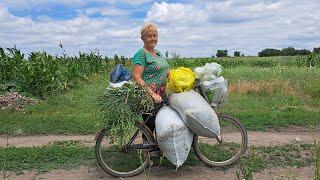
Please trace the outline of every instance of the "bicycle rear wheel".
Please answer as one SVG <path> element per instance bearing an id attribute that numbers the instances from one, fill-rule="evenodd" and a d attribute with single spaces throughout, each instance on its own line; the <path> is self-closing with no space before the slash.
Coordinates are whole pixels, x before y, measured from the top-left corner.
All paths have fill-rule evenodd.
<path id="1" fill-rule="evenodd" d="M 99 134 L 96 141 L 95 152 L 98 163 L 103 170 L 113 176 L 120 177 L 128 177 L 137 175 L 147 168 L 149 161 L 150 156 L 149 154 L 149 150 L 141 148 L 143 145 L 155 143 L 153 136 L 149 133 L 152 132 L 140 123 L 136 123 L 134 127 L 131 131 L 132 135 L 128 137 L 125 141 L 125 145 L 115 144 L 110 144 L 110 140 L 106 136 L 107 129 L 103 129 Z M 131 143 L 131 138 L 133 138 L 132 143 L 128 146 L 127 146 L 130 141 Z M 143 143 L 142 136 L 146 137 Z"/>
<path id="2" fill-rule="evenodd" d="M 240 122 L 240 121 L 232 117 L 226 115 L 222 115 L 218 117 L 220 125 L 220 130 L 221 142 L 216 138 L 212 138 L 204 137 L 196 135 L 194 137 L 193 146 L 195 153 L 199 159 L 203 162 L 208 166 L 212 167 L 213 166 L 224 166 L 229 165 L 237 161 L 245 152 L 247 148 L 248 139 L 246 130 Z"/>

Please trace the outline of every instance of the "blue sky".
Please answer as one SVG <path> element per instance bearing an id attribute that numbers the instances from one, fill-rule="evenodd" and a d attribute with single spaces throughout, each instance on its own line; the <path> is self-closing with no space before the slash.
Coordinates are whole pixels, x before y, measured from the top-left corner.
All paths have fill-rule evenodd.
<path id="1" fill-rule="evenodd" d="M 97 50 L 103 55 L 112 56 L 116 53 L 130 58 L 143 45 L 139 35 L 141 26 L 147 22 L 153 22 L 158 25 L 159 33 L 159 40 L 157 48 L 164 53 L 165 51 L 174 52 L 186 57 L 201 57 L 214 55 L 218 49 L 227 49 L 231 55 L 236 49 L 247 55 L 256 55 L 259 50 L 266 48 L 283 48 L 291 46 L 299 49 L 303 48 L 310 49 L 320 46 L 320 3 L 315 0 L 302 1 L 298 0 L 202 0 L 194 1 L 190 0 L 184 1 L 180 0 L 174 1 L 126 0 L 71 0 L 67 1 L 61 0 L 0 0 L 0 47 L 12 47 L 14 44 L 25 53 L 33 51 L 45 50 L 52 54 L 56 54 L 61 52 L 58 45 L 62 43 L 67 53 L 76 55 L 79 51 L 86 52 Z"/>

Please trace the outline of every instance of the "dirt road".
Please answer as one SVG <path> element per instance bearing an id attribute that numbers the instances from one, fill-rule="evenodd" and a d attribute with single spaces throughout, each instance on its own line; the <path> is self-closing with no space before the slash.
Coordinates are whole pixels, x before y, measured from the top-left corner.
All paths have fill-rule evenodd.
<path id="1" fill-rule="evenodd" d="M 287 144 L 293 142 L 297 141 L 303 143 L 313 143 L 314 139 L 320 139 L 320 132 L 287 132 L 289 131 L 274 132 L 248 131 L 248 137 L 249 141 L 248 145 L 261 146 L 271 146 Z M 0 138 L 0 147 L 4 147 L 8 145 L 11 146 L 20 147 L 39 146 L 47 144 L 55 141 L 68 140 L 74 140 L 79 141 L 86 145 L 90 146 L 94 146 L 95 140 L 95 135 L 79 135 L 73 136 L 59 135 L 37 136 L 25 136 L 13 137 L 1 135 Z M 235 134 L 229 133 L 224 135 L 224 138 L 231 139 L 235 138 Z"/>

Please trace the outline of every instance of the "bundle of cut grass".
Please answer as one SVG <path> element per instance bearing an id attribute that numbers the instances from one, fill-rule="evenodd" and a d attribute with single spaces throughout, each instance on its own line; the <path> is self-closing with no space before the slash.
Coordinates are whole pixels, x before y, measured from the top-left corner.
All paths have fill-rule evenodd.
<path id="1" fill-rule="evenodd" d="M 153 107 L 153 101 L 147 92 L 146 88 L 142 87 L 136 83 L 128 83 L 119 88 L 114 88 L 108 87 L 103 97 L 101 97 L 100 102 L 101 113 L 105 121 L 107 130 L 108 128 L 108 136 L 113 142 L 122 143 L 131 135 L 130 133 L 133 126 L 136 121 L 142 120 L 140 114 L 142 112 L 151 111 Z"/>

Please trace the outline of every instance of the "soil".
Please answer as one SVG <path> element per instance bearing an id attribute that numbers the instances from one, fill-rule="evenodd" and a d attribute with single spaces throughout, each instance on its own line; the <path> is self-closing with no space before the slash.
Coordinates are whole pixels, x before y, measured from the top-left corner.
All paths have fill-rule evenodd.
<path id="1" fill-rule="evenodd" d="M 234 180 L 236 179 L 236 169 L 232 168 L 225 171 L 220 170 L 216 170 L 213 168 L 209 168 L 197 166 L 184 166 L 178 169 L 179 170 L 164 168 L 166 167 L 159 167 L 155 166 L 157 167 L 152 167 L 149 176 L 144 173 L 137 176 L 123 179 L 136 180 L 146 179 L 149 177 L 154 180 L 168 180 L 172 179 L 179 180 L 185 180 L 187 179 L 196 180 L 229 179 Z M 66 170 L 56 170 L 49 172 L 38 174 L 35 172 L 25 172 L 20 175 L 10 174 L 6 174 L 6 179 L 37 180 L 35 179 L 52 180 L 62 180 L 71 179 L 84 180 L 91 179 L 89 180 L 102 179 L 120 179 L 111 176 L 99 170 L 82 166 L 82 167 L 68 171 Z M 289 179 L 310 180 L 314 179 L 314 167 L 308 166 L 309 167 L 297 168 L 276 168 L 266 169 L 262 171 L 257 173 L 253 173 L 253 179 L 266 180 Z M 4 177 L 3 173 L 0 173 L 0 177 Z"/>
<path id="2" fill-rule="evenodd" d="M 286 144 L 294 142 L 305 143 L 309 144 L 313 143 L 315 139 L 320 139 L 320 133 L 315 131 L 310 132 L 304 131 L 298 131 L 294 132 L 290 130 L 282 131 L 275 132 L 277 131 L 269 131 L 265 132 L 259 131 L 248 131 L 249 146 L 253 145 L 256 146 L 273 146 Z M 8 145 L 10 146 L 21 147 L 39 146 L 48 144 L 54 142 L 54 141 L 71 140 L 79 141 L 84 144 L 88 146 L 94 146 L 95 142 L 95 135 L 79 135 L 73 136 L 59 135 L 37 136 L 21 136 L 15 137 L 0 135 L 0 147 L 4 147 Z M 239 138 L 232 133 L 227 133 L 229 134 L 224 134 L 224 138 L 229 139 Z"/>

